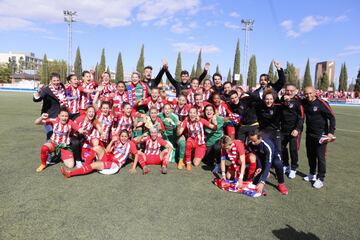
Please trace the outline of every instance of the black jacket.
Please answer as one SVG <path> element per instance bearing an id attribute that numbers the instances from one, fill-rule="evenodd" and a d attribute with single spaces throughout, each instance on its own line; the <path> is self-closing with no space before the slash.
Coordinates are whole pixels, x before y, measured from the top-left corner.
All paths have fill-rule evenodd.
<path id="1" fill-rule="evenodd" d="M 279 78 L 275 83 L 271 83 L 271 82 L 268 83 L 268 87 L 272 87 L 277 93 L 278 92 L 282 89 L 284 85 L 286 80 L 284 71 L 281 67 L 279 70 L 277 70 Z M 262 88 L 261 86 L 255 90 L 254 91 L 254 92 L 258 98 L 262 99 L 261 93 L 260 92 Z"/>
<path id="2" fill-rule="evenodd" d="M 247 96 L 239 99 L 239 103 L 237 104 L 230 103 L 230 108 L 232 112 L 237 114 L 240 115 L 240 121 L 241 125 L 249 125 L 253 124 L 257 122 L 256 107 L 256 102 L 251 96 Z"/>
<path id="3" fill-rule="evenodd" d="M 181 93 L 181 91 L 190 89 L 190 84 L 189 82 L 185 83 L 181 82 L 179 78 L 179 80 L 175 80 L 172 76 L 170 72 L 167 70 L 165 70 L 165 73 L 167 77 L 171 84 L 175 87 L 176 91 L 176 97 L 178 97 Z M 199 85 L 206 76 L 208 72 L 204 69 L 203 73 L 199 76 Z"/>
<path id="4" fill-rule="evenodd" d="M 282 128 L 282 132 L 286 134 L 290 134 L 295 129 L 301 132 L 303 131 L 304 115 L 304 109 L 302 105 L 300 100 L 296 97 L 293 98 L 288 101 L 281 100 L 282 108 L 281 124 Z"/>
<path id="5" fill-rule="evenodd" d="M 43 102 L 41 111 L 41 115 L 43 113 L 48 113 L 50 119 L 51 118 L 55 118 L 58 116 L 60 109 L 60 104 L 58 100 L 54 94 L 52 92 L 49 87 L 50 86 L 46 86 L 39 94 L 39 98 L 35 98 L 33 95 L 33 101 L 36 102 Z M 61 87 L 64 88 L 64 92 L 65 90 L 65 88 L 63 84 L 61 84 Z"/>
<path id="6" fill-rule="evenodd" d="M 147 84 L 150 90 L 158 86 L 162 79 L 163 75 L 165 71 L 162 67 L 158 74 L 154 79 L 151 79 L 146 82 L 147 81 L 142 81 Z"/>

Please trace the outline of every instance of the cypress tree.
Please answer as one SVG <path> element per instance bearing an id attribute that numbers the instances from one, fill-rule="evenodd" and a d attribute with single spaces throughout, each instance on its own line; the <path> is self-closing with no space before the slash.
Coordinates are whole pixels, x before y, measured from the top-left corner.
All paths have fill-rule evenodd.
<path id="1" fill-rule="evenodd" d="M 310 71 L 310 65 L 309 60 L 308 58 L 307 62 L 304 75 L 303 84 L 303 90 L 305 87 L 312 86 L 312 81 Z"/>
<path id="2" fill-rule="evenodd" d="M 116 71 L 115 79 L 116 83 L 118 81 L 124 81 L 124 73 L 123 68 L 122 57 L 121 52 L 119 52 L 117 60 L 117 64 Z"/>
<path id="3" fill-rule="evenodd" d="M 140 55 L 138 60 L 136 70 L 141 74 L 143 74 L 144 68 L 144 44 L 142 44 Z"/>
<path id="4" fill-rule="evenodd" d="M 233 73 L 233 80 L 235 79 L 235 75 L 238 74 L 240 74 L 240 49 L 239 40 L 238 38 L 235 52 L 234 62 Z M 241 78 L 240 77 L 239 85 L 242 85 L 243 83 Z"/>
<path id="5" fill-rule="evenodd" d="M 232 82 L 231 75 L 231 68 L 229 68 L 229 69 L 226 81 Z"/>
<path id="6" fill-rule="evenodd" d="M 220 71 L 219 66 L 217 63 L 216 69 L 216 73 L 219 73 L 220 75 Z"/>
<path id="7" fill-rule="evenodd" d="M 269 78 L 272 83 L 276 82 L 275 81 L 275 76 L 274 72 L 273 61 L 271 61 L 268 72 Z"/>
<path id="8" fill-rule="evenodd" d="M 256 56 L 254 55 L 252 55 L 249 62 L 249 66 L 247 80 L 247 85 L 251 88 L 256 86 L 257 69 L 256 62 Z"/>
<path id="9" fill-rule="evenodd" d="M 43 64 L 42 62 L 40 77 L 41 83 L 46 84 L 50 83 L 49 82 L 49 76 L 50 74 L 49 69 L 49 65 L 46 53 L 43 58 Z"/>
<path id="10" fill-rule="evenodd" d="M 180 81 L 182 68 L 182 65 L 181 52 L 178 52 L 177 60 L 176 64 L 175 77 L 176 80 Z"/>
<path id="11" fill-rule="evenodd" d="M 191 78 L 195 77 L 195 69 L 194 64 L 193 64 L 191 72 L 190 77 Z"/>
<path id="12" fill-rule="evenodd" d="M 341 91 L 346 91 L 347 89 L 347 85 L 348 77 L 347 73 L 346 64 L 344 63 L 343 65 L 342 63 L 341 70 L 339 78 L 339 85 L 338 90 Z"/>
<path id="13" fill-rule="evenodd" d="M 359 68 L 357 77 L 356 82 L 354 87 L 354 91 L 359 93 L 360 91 L 360 68 Z"/>
<path id="14" fill-rule="evenodd" d="M 78 79 L 81 79 L 82 77 L 82 63 L 80 50 L 79 46 L 76 51 L 76 55 L 74 65 L 74 71 Z"/>
<path id="15" fill-rule="evenodd" d="M 106 63 L 105 54 L 105 50 L 103 47 L 101 54 L 101 58 L 99 66 L 98 64 L 98 69 L 97 73 L 101 74 L 98 76 L 102 76 L 101 75 L 106 69 Z"/>
<path id="16" fill-rule="evenodd" d="M 320 82 L 320 86 L 319 89 L 323 91 L 327 91 L 329 86 L 329 79 L 327 74 L 325 72 L 322 77 Z"/>
<path id="17" fill-rule="evenodd" d="M 295 68 L 293 64 L 288 62 L 286 64 L 285 76 L 286 74 L 286 83 L 295 84 L 293 85 L 298 86 L 298 82 L 297 80 Z"/>
<path id="18" fill-rule="evenodd" d="M 203 71 L 202 66 L 202 50 L 201 48 L 198 55 L 197 64 L 195 75 L 198 78 L 200 76 Z"/>

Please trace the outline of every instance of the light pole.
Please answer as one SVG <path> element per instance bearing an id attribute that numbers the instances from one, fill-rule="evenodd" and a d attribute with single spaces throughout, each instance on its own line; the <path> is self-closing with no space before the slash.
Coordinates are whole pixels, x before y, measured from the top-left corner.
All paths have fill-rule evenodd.
<path id="1" fill-rule="evenodd" d="M 241 22 L 243 25 L 242 30 L 246 31 L 245 32 L 245 37 L 244 54 L 243 72 L 243 75 L 244 79 L 245 79 L 247 72 L 248 51 L 250 41 L 249 38 L 250 35 L 249 34 L 250 31 L 253 31 L 253 28 L 254 20 L 250 20 L 248 19 L 246 20 L 242 19 Z M 244 82 L 243 84 L 245 84 Z"/>
<path id="2" fill-rule="evenodd" d="M 67 75 L 69 75 L 72 69 L 72 23 L 75 22 L 74 16 L 76 16 L 76 11 L 66 10 L 63 11 L 64 15 L 64 21 L 68 23 L 68 54 L 67 71 Z"/>

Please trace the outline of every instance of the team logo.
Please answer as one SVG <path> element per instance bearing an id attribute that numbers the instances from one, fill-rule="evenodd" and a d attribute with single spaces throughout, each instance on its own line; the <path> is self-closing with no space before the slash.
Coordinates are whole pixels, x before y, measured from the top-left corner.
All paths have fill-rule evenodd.
<path id="1" fill-rule="evenodd" d="M 315 107 L 314 105 L 313 110 L 315 113 L 318 109 L 318 107 L 316 106 Z"/>
<path id="2" fill-rule="evenodd" d="M 289 108 L 293 108 L 294 106 L 293 102 L 292 104 L 291 102 L 289 105 Z"/>
<path id="3" fill-rule="evenodd" d="M 273 115 L 273 110 L 270 110 L 269 113 L 271 115 Z"/>

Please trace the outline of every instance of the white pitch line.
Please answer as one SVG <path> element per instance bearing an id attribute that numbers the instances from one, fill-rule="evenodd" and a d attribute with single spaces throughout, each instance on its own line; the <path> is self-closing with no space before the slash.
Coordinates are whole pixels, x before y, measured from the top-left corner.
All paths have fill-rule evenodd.
<path id="1" fill-rule="evenodd" d="M 336 131 L 351 132 L 360 133 L 360 130 L 352 130 L 346 129 L 336 128 Z"/>

